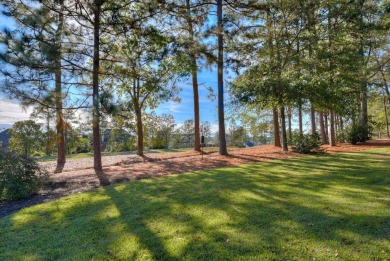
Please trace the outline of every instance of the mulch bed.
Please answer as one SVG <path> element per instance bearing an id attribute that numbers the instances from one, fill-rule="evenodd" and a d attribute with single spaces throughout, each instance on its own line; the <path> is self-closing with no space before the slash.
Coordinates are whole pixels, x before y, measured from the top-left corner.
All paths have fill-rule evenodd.
<path id="1" fill-rule="evenodd" d="M 109 184 L 119 183 L 119 182 L 164 176 L 172 174 L 179 174 L 190 171 L 245 164 L 249 163 L 266 161 L 274 159 L 282 159 L 294 157 L 302 157 L 302 154 L 290 152 L 282 152 L 280 148 L 269 145 L 261 146 L 230 151 L 228 156 L 221 156 L 216 152 L 211 151 L 202 156 L 199 152 L 192 151 L 188 152 L 152 154 L 147 154 L 141 157 L 137 156 L 110 156 L 109 160 L 103 158 L 103 162 L 104 166 L 102 175 L 96 175 L 92 167 L 91 159 L 83 159 L 68 161 L 62 173 L 53 173 L 53 163 L 42 163 L 42 165 L 47 167 L 50 173 L 49 181 L 45 189 L 42 189 L 38 194 L 33 196 L 28 199 L 4 203 L 0 204 L 0 217 L 10 214 L 22 208 L 53 200 L 65 196 L 78 193 Z M 327 153 L 347 152 L 364 150 L 381 147 L 390 147 L 390 139 L 382 139 L 380 140 L 372 140 L 368 142 L 356 145 L 344 144 L 339 144 L 335 147 L 323 146 L 323 150 Z"/>

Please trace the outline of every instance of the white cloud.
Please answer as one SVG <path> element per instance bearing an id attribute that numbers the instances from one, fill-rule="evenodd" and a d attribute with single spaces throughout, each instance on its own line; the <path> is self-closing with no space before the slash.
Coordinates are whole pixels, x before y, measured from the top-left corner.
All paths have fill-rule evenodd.
<path id="1" fill-rule="evenodd" d="M 217 132 L 219 131 L 219 127 L 218 124 L 210 124 L 210 128 L 212 136 Z M 180 122 L 181 123 L 177 123 L 175 128 L 176 130 L 182 127 L 184 123 Z"/>
<path id="2" fill-rule="evenodd" d="M 219 127 L 218 124 L 210 124 L 211 133 L 215 133 L 214 134 L 219 131 Z"/>
<path id="3" fill-rule="evenodd" d="M 183 106 L 179 103 L 173 102 L 169 102 L 166 107 L 167 107 L 167 108 L 169 112 L 173 112 L 177 113 L 180 112 L 180 108 Z"/>
<path id="4" fill-rule="evenodd" d="M 32 112 L 32 107 L 30 107 L 25 110 L 23 110 L 19 103 L 16 101 L 9 100 L 5 99 L 0 99 L 0 125 L 8 126 L 11 127 L 16 121 L 27 120 Z"/>

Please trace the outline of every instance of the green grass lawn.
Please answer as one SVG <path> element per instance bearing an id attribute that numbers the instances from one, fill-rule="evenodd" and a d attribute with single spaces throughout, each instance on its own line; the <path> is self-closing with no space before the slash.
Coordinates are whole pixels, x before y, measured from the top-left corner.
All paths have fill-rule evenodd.
<path id="1" fill-rule="evenodd" d="M 63 198 L 53 202 L 24 209 L 14 214 L 0 219 L 0 260 L 108 260 L 112 259 L 131 260 L 298 260 L 390 260 L 390 149 L 376 149 L 370 151 L 306 157 L 225 168 L 214 169 L 155 179 L 148 179 L 115 185 Z"/>

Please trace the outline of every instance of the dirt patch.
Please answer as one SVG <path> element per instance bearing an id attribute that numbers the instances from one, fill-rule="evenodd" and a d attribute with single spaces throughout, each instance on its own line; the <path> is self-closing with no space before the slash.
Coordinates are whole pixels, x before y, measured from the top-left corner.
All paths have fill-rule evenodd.
<path id="1" fill-rule="evenodd" d="M 53 163 L 41 163 L 50 171 L 50 180 L 47 186 L 36 195 L 28 199 L 4 203 L 0 204 L 0 217 L 10 214 L 22 208 L 57 199 L 64 196 L 78 193 L 106 185 L 126 181 L 165 176 L 171 174 L 180 174 L 185 172 L 227 166 L 231 166 L 264 161 L 275 159 L 282 159 L 294 157 L 302 157 L 303 155 L 291 152 L 282 152 L 280 148 L 269 145 L 261 146 L 230 151 L 228 156 L 220 156 L 214 151 L 208 152 L 202 156 L 201 153 L 193 151 L 187 152 L 154 154 L 147 154 L 141 157 L 132 155 L 130 156 L 109 156 L 109 158 L 103 157 L 104 173 L 101 175 L 96 175 L 92 167 L 94 162 L 90 159 L 69 160 L 62 173 L 54 173 Z M 326 153 L 332 153 L 358 151 L 382 147 L 390 147 L 390 139 L 384 139 L 380 140 L 374 140 L 364 143 L 355 145 L 345 144 L 338 144 L 338 146 L 330 147 L 326 145 L 322 147 Z"/>

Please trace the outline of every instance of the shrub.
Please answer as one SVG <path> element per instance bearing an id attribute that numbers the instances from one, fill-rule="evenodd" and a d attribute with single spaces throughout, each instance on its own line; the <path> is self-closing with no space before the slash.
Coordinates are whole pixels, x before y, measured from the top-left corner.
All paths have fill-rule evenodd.
<path id="1" fill-rule="evenodd" d="M 300 134 L 297 133 L 293 134 L 292 139 L 290 143 L 292 147 L 292 151 L 300 153 L 305 154 L 312 152 L 314 150 L 318 150 L 320 147 L 320 137 L 318 133 L 310 134 Z"/>
<path id="2" fill-rule="evenodd" d="M 336 141 L 339 143 L 345 143 L 347 141 L 348 131 L 345 129 L 341 130 L 339 130 L 336 134 Z"/>
<path id="3" fill-rule="evenodd" d="M 369 132 L 369 127 L 366 125 L 350 125 L 347 129 L 346 140 L 350 143 L 354 145 L 358 142 L 364 142 L 368 140 L 369 140 L 370 130 Z"/>
<path id="4" fill-rule="evenodd" d="M 9 200 L 20 199 L 28 197 L 38 190 L 43 184 L 44 178 L 47 178 L 47 173 L 37 164 L 35 160 L 29 157 L 22 156 L 14 152 L 0 151 L 0 201 Z"/>
<path id="5" fill-rule="evenodd" d="M 165 142 L 164 138 L 160 137 L 155 137 L 150 140 L 151 146 L 148 148 L 153 149 L 164 149 L 166 148 L 165 143 Z"/>
<path id="6" fill-rule="evenodd" d="M 34 157 L 41 157 L 45 156 L 45 153 L 40 151 L 34 151 L 31 156 Z"/>

